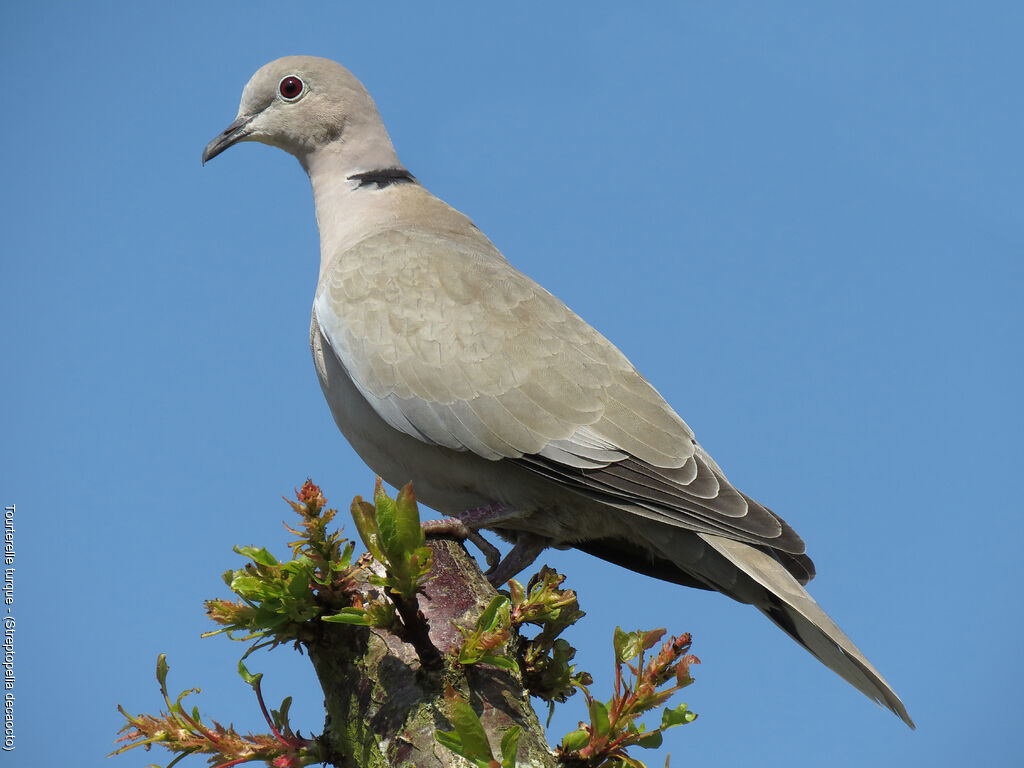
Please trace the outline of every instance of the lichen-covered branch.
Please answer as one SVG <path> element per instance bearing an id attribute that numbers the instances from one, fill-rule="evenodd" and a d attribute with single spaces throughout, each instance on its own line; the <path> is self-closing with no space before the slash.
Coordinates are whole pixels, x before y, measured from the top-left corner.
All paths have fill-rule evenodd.
<path id="1" fill-rule="evenodd" d="M 483 664 L 463 667 L 449 663 L 440 671 L 423 668 L 412 645 L 399 640 L 394 634 L 368 627 L 327 624 L 325 634 L 307 647 L 324 692 L 328 719 L 324 736 L 330 757 L 346 768 L 395 767 L 437 768 L 469 764 L 438 743 L 436 732 L 452 730 L 451 712 L 444 696 L 446 686 L 460 693 L 478 715 L 495 754 L 500 754 L 501 739 L 513 727 L 521 728 L 516 765 L 527 766 L 554 766 L 558 765 L 545 739 L 543 730 L 531 706 L 519 672 Z M 462 637 L 455 625 L 471 625 L 496 593 L 460 543 L 447 539 L 433 539 L 427 543 L 433 552 L 432 579 L 426 582 L 418 599 L 419 609 L 428 623 L 431 642 L 444 653 L 458 647 Z"/>

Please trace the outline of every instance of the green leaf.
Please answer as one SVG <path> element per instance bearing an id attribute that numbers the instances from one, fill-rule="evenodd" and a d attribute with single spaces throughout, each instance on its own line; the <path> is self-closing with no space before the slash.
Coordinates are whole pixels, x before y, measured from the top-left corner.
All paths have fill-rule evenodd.
<path id="1" fill-rule="evenodd" d="M 512 726 L 503 736 L 501 742 L 502 768 L 515 768 L 515 759 L 521 734 L 521 728 L 518 726 Z"/>
<path id="2" fill-rule="evenodd" d="M 404 550 L 410 552 L 425 545 L 425 537 L 420 522 L 416 500 L 410 482 L 400 489 L 395 501 L 396 526 Z"/>
<path id="3" fill-rule="evenodd" d="M 254 596 L 260 598 L 267 593 L 267 584 L 262 580 L 254 576 L 246 575 L 244 571 L 236 571 L 235 576 L 232 580 L 229 586 L 235 593 L 241 596 L 253 598 Z"/>
<path id="4" fill-rule="evenodd" d="M 300 599 L 311 598 L 312 596 L 309 590 L 310 580 L 308 572 L 297 573 L 288 581 L 287 588 L 288 592 L 292 597 Z"/>
<path id="5" fill-rule="evenodd" d="M 508 599 L 501 595 L 496 595 L 481 614 L 476 623 L 478 629 L 482 629 L 488 631 L 495 629 L 497 622 L 499 609 L 508 603 Z"/>
<path id="6" fill-rule="evenodd" d="M 591 723 L 594 733 L 601 737 L 606 736 L 610 730 L 610 724 L 608 712 L 606 706 L 600 701 L 595 700 L 591 702 L 589 706 Z"/>
<path id="7" fill-rule="evenodd" d="M 375 507 L 362 499 L 361 496 L 355 496 L 351 506 L 351 514 L 361 539 L 368 552 L 379 562 L 384 562 L 384 556 L 379 543 L 379 533 Z"/>
<path id="8" fill-rule="evenodd" d="M 331 563 L 331 570 L 336 571 L 347 569 L 351 564 L 352 555 L 354 551 L 354 542 L 348 541 L 340 555 L 338 560 Z"/>
<path id="9" fill-rule="evenodd" d="M 264 548 L 258 548 L 250 546 L 237 546 L 233 549 L 239 554 L 249 558 L 260 565 L 269 566 L 273 566 L 278 565 L 278 561 L 269 551 Z"/>
<path id="10" fill-rule="evenodd" d="M 259 684 L 263 673 L 255 674 L 250 673 L 242 660 L 239 660 L 238 665 L 238 673 L 246 683 L 254 687 Z"/>
<path id="11" fill-rule="evenodd" d="M 683 703 L 674 708 L 666 708 L 662 713 L 662 728 L 666 728 L 682 724 L 689 723 L 696 719 L 697 714 L 688 710 L 686 703 Z"/>
<path id="12" fill-rule="evenodd" d="M 169 667 L 166 661 L 166 654 L 162 653 L 158 657 L 156 669 L 156 676 L 161 689 L 166 689 L 166 678 L 168 673 Z"/>
<path id="13" fill-rule="evenodd" d="M 288 695 L 282 702 L 280 709 L 276 711 L 272 711 L 272 714 L 279 728 L 288 724 L 288 715 L 292 702 L 292 697 Z"/>
<path id="14" fill-rule="evenodd" d="M 561 745 L 564 751 L 576 752 L 584 748 L 590 741 L 590 734 L 587 730 L 578 729 L 566 734 L 563 738 Z"/>
<path id="15" fill-rule="evenodd" d="M 187 689 L 181 692 L 172 706 L 171 704 L 171 711 L 179 714 L 184 713 L 184 709 L 182 706 L 182 701 L 189 695 L 200 692 L 201 688 L 194 688 L 190 689 Z"/>
<path id="16" fill-rule="evenodd" d="M 383 562 L 388 566 L 389 570 L 395 571 L 403 562 L 401 544 L 395 524 L 394 516 L 385 513 L 378 513 L 379 542 L 383 555 Z"/>
<path id="17" fill-rule="evenodd" d="M 374 601 L 367 604 L 366 610 L 366 617 L 370 626 L 384 628 L 394 627 L 396 618 L 396 610 L 394 604 L 390 602 L 386 603 Z"/>
<path id="18" fill-rule="evenodd" d="M 429 573 L 432 569 L 434 552 L 429 546 L 423 546 L 414 550 L 410 558 L 410 564 L 414 570 L 413 575 L 417 580 Z"/>
<path id="19" fill-rule="evenodd" d="M 613 645 L 617 662 L 621 663 L 629 660 L 637 656 L 642 649 L 640 638 L 638 632 L 625 632 L 618 625 L 615 629 L 613 637 Z"/>
<path id="20" fill-rule="evenodd" d="M 459 664 L 466 665 L 472 665 L 478 663 L 484 653 L 473 643 L 466 643 L 459 649 L 458 660 Z"/>
<path id="21" fill-rule="evenodd" d="M 493 755 L 483 727 L 479 718 L 468 703 L 461 699 L 450 701 L 451 711 L 451 718 L 464 750 L 461 755 L 472 760 L 481 758 L 486 759 L 493 759 Z"/>
<path id="22" fill-rule="evenodd" d="M 363 626 L 370 626 L 370 621 L 365 610 L 351 607 L 341 608 L 340 613 L 329 616 L 323 616 L 322 620 L 326 622 L 347 624 Z"/>
<path id="23" fill-rule="evenodd" d="M 379 543 L 388 564 L 395 565 L 402 559 L 403 549 L 397 523 L 397 515 L 395 502 L 387 495 L 379 478 L 378 477 L 374 495 L 374 499 L 379 537 Z"/>
<path id="24" fill-rule="evenodd" d="M 511 599 L 512 604 L 517 607 L 521 606 L 525 598 L 525 591 L 523 585 L 514 579 L 508 581 L 508 587 L 510 591 Z"/>
<path id="25" fill-rule="evenodd" d="M 499 654 L 489 653 L 485 653 L 478 659 L 478 663 L 485 663 L 500 668 L 515 672 L 518 668 L 517 662 L 511 657 Z"/>
<path id="26" fill-rule="evenodd" d="M 453 752 L 461 756 L 466 757 L 463 750 L 462 742 L 457 733 L 453 731 L 449 732 L 438 730 L 435 733 L 435 737 L 438 742 Z"/>
<path id="27" fill-rule="evenodd" d="M 656 730 L 639 738 L 635 743 L 640 747 L 649 749 L 658 748 L 663 744 L 663 737 L 661 732 Z"/>

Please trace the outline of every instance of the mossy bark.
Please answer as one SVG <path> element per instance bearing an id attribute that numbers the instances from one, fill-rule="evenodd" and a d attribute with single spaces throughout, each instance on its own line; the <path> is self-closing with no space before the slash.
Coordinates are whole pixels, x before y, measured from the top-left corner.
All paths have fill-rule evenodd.
<path id="1" fill-rule="evenodd" d="M 432 576 L 419 596 L 419 609 L 429 625 L 429 636 L 435 647 L 446 656 L 444 669 L 424 669 L 413 647 L 388 631 L 338 624 L 325 624 L 322 635 L 307 647 L 324 692 L 327 715 L 323 739 L 328 758 L 339 768 L 436 768 L 470 764 L 438 743 L 435 738 L 436 730 L 453 730 L 447 716 L 444 692 L 447 685 L 453 687 L 476 711 L 488 736 L 493 752 L 497 757 L 502 736 L 514 725 L 522 729 L 516 761 L 517 766 L 557 766 L 519 674 L 484 665 L 461 667 L 452 664 L 450 652 L 462 639 L 454 624 L 471 627 L 495 593 L 461 543 L 447 539 L 432 539 L 427 542 L 434 552 Z"/>

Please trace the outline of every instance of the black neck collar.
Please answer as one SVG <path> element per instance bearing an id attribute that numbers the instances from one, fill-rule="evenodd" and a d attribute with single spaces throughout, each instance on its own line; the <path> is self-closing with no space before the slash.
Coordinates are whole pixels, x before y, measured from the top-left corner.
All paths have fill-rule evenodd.
<path id="1" fill-rule="evenodd" d="M 379 169 L 354 174 L 348 177 L 349 180 L 358 182 L 359 188 L 375 185 L 379 190 L 393 184 L 410 183 L 417 183 L 416 178 L 403 167 Z"/>

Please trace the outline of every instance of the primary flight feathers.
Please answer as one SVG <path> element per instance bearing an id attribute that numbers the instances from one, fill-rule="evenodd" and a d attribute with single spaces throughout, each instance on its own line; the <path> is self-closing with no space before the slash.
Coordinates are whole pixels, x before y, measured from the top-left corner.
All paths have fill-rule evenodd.
<path id="1" fill-rule="evenodd" d="M 490 576 L 497 581 L 514 575 L 546 546 L 573 546 L 633 570 L 685 585 L 718 591 L 756 607 L 843 679 L 914 726 L 900 700 L 877 671 L 802 587 L 815 575 L 801 539 L 779 516 L 733 487 L 684 422 L 616 347 L 548 292 L 515 269 L 469 219 L 430 194 L 401 166 L 372 99 L 354 76 L 334 61 L 299 55 L 276 60 L 258 70 L 244 90 L 238 116 L 203 152 L 204 163 L 238 141 L 256 141 L 282 148 L 297 157 L 311 179 L 321 240 L 321 265 L 311 324 L 311 348 L 323 391 L 339 428 L 368 465 L 393 486 L 412 481 L 419 499 L 441 512 L 494 531 L 515 545 Z"/>

